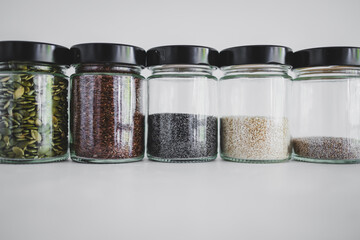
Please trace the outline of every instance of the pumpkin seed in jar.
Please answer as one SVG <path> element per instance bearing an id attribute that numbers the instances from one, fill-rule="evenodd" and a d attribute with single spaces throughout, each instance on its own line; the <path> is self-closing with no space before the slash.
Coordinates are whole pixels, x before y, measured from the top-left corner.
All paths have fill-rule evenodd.
<path id="1" fill-rule="evenodd" d="M 7 82 L 10 78 L 10 76 L 6 76 L 8 77 L 4 77 L 0 79 L 1 84 L 2 83 Z"/>
<path id="2" fill-rule="evenodd" d="M 35 139 L 39 144 L 41 142 L 42 138 L 40 134 L 37 130 L 31 130 L 31 135 L 33 139 Z"/>
<path id="3" fill-rule="evenodd" d="M 11 102 L 11 100 L 7 100 L 9 101 L 4 105 L 4 109 L 7 109 L 9 106 Z"/>
<path id="4" fill-rule="evenodd" d="M 13 147 L 12 150 L 17 158 L 19 158 L 24 156 L 24 152 L 21 148 L 17 147 Z"/>

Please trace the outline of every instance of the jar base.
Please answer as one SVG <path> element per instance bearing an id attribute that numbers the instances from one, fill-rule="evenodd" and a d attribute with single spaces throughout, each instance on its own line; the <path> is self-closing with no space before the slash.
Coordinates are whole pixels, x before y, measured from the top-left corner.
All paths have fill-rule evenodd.
<path id="1" fill-rule="evenodd" d="M 144 155 L 134 158 L 118 159 L 107 159 L 93 158 L 89 158 L 81 157 L 74 155 L 71 156 L 72 161 L 79 163 L 88 163 L 103 164 L 107 164 L 122 163 L 126 163 L 135 162 L 143 160 L 144 156 Z"/>
<path id="2" fill-rule="evenodd" d="M 55 157 L 36 159 L 27 159 L 5 158 L 0 158 L 0 163 L 11 164 L 30 164 L 47 163 L 56 162 L 65 161 L 69 159 L 69 154 L 65 154 L 65 155 Z"/>
<path id="3" fill-rule="evenodd" d="M 298 154 L 293 154 L 293 159 L 297 161 L 313 163 L 320 163 L 337 164 L 350 164 L 359 163 L 360 161 L 360 159 L 318 159 L 302 157 L 297 155 Z"/>
<path id="4" fill-rule="evenodd" d="M 182 158 L 161 158 L 153 156 L 149 154 L 148 155 L 149 160 L 160 162 L 173 163 L 197 163 L 214 161 L 216 159 L 217 155 L 213 156 L 196 158 L 190 158 L 186 159 Z"/>
<path id="5" fill-rule="evenodd" d="M 260 164 L 273 163 L 277 163 L 286 162 L 290 160 L 291 159 L 290 157 L 283 159 L 271 159 L 267 160 L 263 159 L 242 159 L 229 157 L 221 154 L 221 158 L 224 160 L 233 162 L 244 163 L 251 163 Z"/>

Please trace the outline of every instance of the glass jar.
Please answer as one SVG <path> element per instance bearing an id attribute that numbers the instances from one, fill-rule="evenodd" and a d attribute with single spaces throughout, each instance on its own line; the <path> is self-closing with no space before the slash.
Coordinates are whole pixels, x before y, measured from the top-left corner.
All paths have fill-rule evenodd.
<path id="1" fill-rule="evenodd" d="M 59 161 L 68 159 L 68 79 L 64 72 L 69 64 L 70 66 L 70 53 L 68 48 L 52 44 L 20 41 L 4 41 L 0 43 L 0 162 L 5 163 L 38 163 Z"/>
<path id="2" fill-rule="evenodd" d="M 212 74 L 217 64 L 218 52 L 212 48 L 196 46 L 184 46 L 177 45 L 158 47 L 149 50 L 147 54 L 147 64 L 152 72 L 151 76 L 148 79 L 148 130 L 147 153 L 149 159 L 157 161 L 168 162 L 201 162 L 214 160 L 217 156 L 217 127 L 218 123 L 217 116 L 217 79 Z"/>
<path id="3" fill-rule="evenodd" d="M 221 68 L 224 74 L 219 83 L 220 99 L 220 135 L 221 157 L 226 160 L 240 162 L 250 162 L 265 163 L 287 161 L 290 157 L 291 152 L 290 141 L 290 135 L 287 106 L 288 98 L 288 88 L 291 82 L 291 78 L 288 74 L 290 67 L 291 49 L 280 46 L 260 45 L 258 46 L 243 46 L 226 49 L 220 52 L 220 62 Z"/>
<path id="4" fill-rule="evenodd" d="M 100 163 L 113 163 L 130 162 L 142 160 L 144 155 L 145 109 L 145 95 L 146 82 L 140 73 L 145 63 L 145 51 L 138 47 L 119 44 L 93 43 L 75 45 L 71 48 L 74 58 L 75 73 L 71 77 L 71 158 L 77 162 Z"/>
<path id="5" fill-rule="evenodd" d="M 293 140 L 294 159 L 307 162 L 328 163 L 354 163 L 360 161 L 360 48 L 350 47 L 327 47 L 325 48 L 318 48 L 299 51 L 294 54 L 294 64 L 296 77 L 293 82 L 293 124 L 292 128 Z"/>

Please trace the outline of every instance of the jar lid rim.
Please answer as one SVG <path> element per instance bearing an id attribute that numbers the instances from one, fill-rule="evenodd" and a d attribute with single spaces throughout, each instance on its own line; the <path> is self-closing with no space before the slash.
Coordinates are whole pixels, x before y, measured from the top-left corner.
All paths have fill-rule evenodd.
<path id="1" fill-rule="evenodd" d="M 25 62 L 34 62 L 55 64 L 62 65 L 70 65 L 71 61 L 70 50 L 66 47 L 50 43 L 39 42 L 27 41 L 0 41 L 0 62 L 20 61 Z"/>
<path id="2" fill-rule="evenodd" d="M 239 46 L 227 48 L 220 52 L 220 66 L 222 67 L 234 65 L 261 64 L 271 64 L 292 65 L 292 49 L 288 47 L 279 45 L 246 45 L 244 46 Z"/>
<path id="3" fill-rule="evenodd" d="M 310 67 L 329 66 L 335 65 L 344 66 L 360 66 L 360 47 L 336 46 L 332 46 L 328 47 L 322 47 L 306 49 L 298 51 L 294 53 L 294 68 L 302 68 Z"/>
<path id="4" fill-rule="evenodd" d="M 147 51 L 147 66 L 149 67 L 158 65 L 179 64 L 205 65 L 218 66 L 218 58 L 219 52 L 215 49 L 210 47 L 195 45 L 166 45 L 152 48 Z"/>
<path id="5" fill-rule="evenodd" d="M 89 63 L 116 63 L 128 65 L 134 65 L 145 66 L 146 54 L 145 50 L 139 47 L 131 45 L 126 44 L 110 43 L 84 43 L 80 44 L 74 45 L 70 48 L 72 60 L 72 64 Z"/>

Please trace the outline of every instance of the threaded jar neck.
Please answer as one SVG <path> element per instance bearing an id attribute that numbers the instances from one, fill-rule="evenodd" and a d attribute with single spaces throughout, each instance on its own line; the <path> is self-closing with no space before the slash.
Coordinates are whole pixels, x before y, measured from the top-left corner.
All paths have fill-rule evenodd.
<path id="1" fill-rule="evenodd" d="M 75 72 L 76 74 L 83 73 L 116 73 L 135 74 L 140 75 L 141 73 L 142 68 L 139 66 L 131 65 L 127 65 L 111 63 L 97 63 L 95 64 L 91 63 L 88 63 L 84 64 L 79 64 L 75 65 Z"/>
<path id="2" fill-rule="evenodd" d="M 0 65 L 0 71 L 9 71 L 24 72 L 45 73 L 53 73 L 65 75 L 65 72 L 68 67 L 69 66 L 63 66 L 52 64 L 39 63 L 31 62 L 11 61 L 9 62 L 1 62 Z"/>
<path id="3" fill-rule="evenodd" d="M 289 77 L 289 72 L 291 68 L 292 67 L 287 65 L 271 64 L 251 64 L 247 65 L 235 65 L 223 67 L 220 69 L 223 71 L 224 75 L 223 77 L 232 77 L 236 76 L 240 77 L 243 75 L 247 77 L 255 76 L 253 77 L 255 77 L 267 75 L 272 76 L 278 76 Z"/>
<path id="4" fill-rule="evenodd" d="M 170 64 L 168 65 L 164 65 L 154 66 L 149 68 L 152 73 L 152 75 L 169 75 L 173 74 L 180 75 L 194 75 L 199 76 L 197 75 L 203 76 L 207 76 L 212 75 L 213 72 L 216 68 L 212 66 L 206 65 L 200 65 L 180 64 Z"/>
<path id="5" fill-rule="evenodd" d="M 302 80 L 316 78 L 351 78 L 355 77 L 356 78 L 360 78 L 360 67 L 350 66 L 321 66 L 319 67 L 312 67 L 295 69 L 294 72 L 296 76 L 297 77 L 293 80 Z"/>

